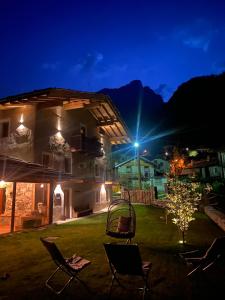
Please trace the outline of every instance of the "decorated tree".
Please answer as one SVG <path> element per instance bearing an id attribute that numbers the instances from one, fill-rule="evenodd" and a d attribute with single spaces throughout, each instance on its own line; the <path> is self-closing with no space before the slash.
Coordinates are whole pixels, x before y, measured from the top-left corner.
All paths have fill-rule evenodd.
<path id="1" fill-rule="evenodd" d="M 177 225 L 182 234 L 183 244 L 185 241 L 185 232 L 188 230 L 190 222 L 196 218 L 193 217 L 195 210 L 196 212 L 201 196 L 200 187 L 198 183 L 189 183 L 178 181 L 174 179 L 169 179 L 168 193 L 167 197 L 168 197 L 167 209 L 169 214 L 172 214 L 173 217 L 172 222 Z"/>

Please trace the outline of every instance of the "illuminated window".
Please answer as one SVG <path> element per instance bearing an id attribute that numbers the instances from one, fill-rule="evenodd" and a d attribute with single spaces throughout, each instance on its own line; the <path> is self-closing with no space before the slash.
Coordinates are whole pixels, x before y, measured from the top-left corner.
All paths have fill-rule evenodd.
<path id="1" fill-rule="evenodd" d="M 0 214 L 4 214 L 5 210 L 6 200 L 6 189 L 4 188 L 0 188 Z"/>

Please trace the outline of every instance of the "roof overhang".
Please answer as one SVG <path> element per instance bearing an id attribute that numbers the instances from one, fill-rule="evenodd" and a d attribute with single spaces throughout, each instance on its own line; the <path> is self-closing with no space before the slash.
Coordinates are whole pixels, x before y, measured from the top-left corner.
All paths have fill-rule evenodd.
<path id="1" fill-rule="evenodd" d="M 56 170 L 44 168 L 42 165 L 23 161 L 18 159 L 0 155 L 0 180 L 11 182 L 23 182 L 42 183 L 59 182 L 63 182 L 72 180 L 76 180 L 72 175 L 61 172 Z M 80 181 L 77 179 L 78 183 Z"/>
<path id="2" fill-rule="evenodd" d="M 47 89 L 39 90 L 28 93 L 21 94 L 0 99 L 0 110 L 22 107 L 31 104 L 35 104 L 42 108 L 46 107 L 47 108 L 57 106 L 63 106 L 64 110 L 84 109 L 88 110 L 95 119 L 99 128 L 102 128 L 106 135 L 109 137 L 111 144 L 122 144 L 131 143 L 131 139 L 126 126 L 114 104 L 109 97 L 103 94 L 76 91 L 57 88 L 51 88 Z"/>

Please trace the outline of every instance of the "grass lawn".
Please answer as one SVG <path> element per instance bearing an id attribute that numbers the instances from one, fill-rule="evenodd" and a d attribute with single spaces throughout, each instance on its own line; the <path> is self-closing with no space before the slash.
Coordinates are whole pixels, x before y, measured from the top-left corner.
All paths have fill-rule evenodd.
<path id="1" fill-rule="evenodd" d="M 6 280 L 0 280 L 0 299 L 96 299 L 107 299 L 107 294 L 111 278 L 111 274 L 102 243 L 116 240 L 105 235 L 106 213 L 99 215 L 94 215 L 61 225 L 52 225 L 42 230 L 36 230 L 8 235 L 0 237 L 0 277 L 6 272 L 11 276 Z M 152 287 L 152 292 L 146 299 L 203 299 L 217 298 L 218 289 L 224 289 L 219 285 L 221 273 L 217 269 L 213 269 L 204 276 L 198 276 L 192 279 L 186 278 L 188 267 L 182 263 L 178 256 L 179 252 L 194 249 L 207 249 L 215 237 L 224 235 L 223 231 L 218 227 L 205 215 L 201 213 L 196 213 L 196 220 L 192 222 L 187 235 L 187 243 L 184 247 L 177 242 L 180 238 L 177 228 L 169 219 L 166 225 L 163 209 L 150 206 L 135 205 L 137 217 L 137 228 L 134 242 L 139 244 L 141 254 L 143 259 L 152 261 L 153 265 L 150 278 Z M 80 283 L 75 282 L 60 296 L 56 296 L 45 287 L 45 281 L 56 267 L 38 238 L 42 237 L 53 236 L 58 237 L 55 241 L 63 254 L 68 257 L 75 253 L 79 254 L 93 262 L 81 274 L 81 279 L 85 281 L 92 292 L 91 296 Z M 116 288 L 112 295 L 112 299 L 140 299 L 139 295 Z"/>

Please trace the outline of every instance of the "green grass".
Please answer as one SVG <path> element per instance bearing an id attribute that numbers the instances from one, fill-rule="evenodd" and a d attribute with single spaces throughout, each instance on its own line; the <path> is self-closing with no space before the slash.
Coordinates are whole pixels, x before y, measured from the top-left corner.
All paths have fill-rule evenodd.
<path id="1" fill-rule="evenodd" d="M 111 279 L 111 275 L 102 243 L 116 240 L 105 235 L 106 214 L 90 216 L 73 222 L 60 225 L 52 225 L 45 229 L 12 234 L 0 237 L 0 276 L 7 272 L 10 276 L 7 280 L 0 280 L 0 299 L 79 299 L 107 299 L 107 294 Z M 194 282 L 186 278 L 188 267 L 182 263 L 178 256 L 179 252 L 191 249 L 206 249 L 212 242 L 214 238 L 225 234 L 203 213 L 196 213 L 196 220 L 192 222 L 186 237 L 187 245 L 180 245 L 177 241 L 181 238 L 176 227 L 169 218 L 166 225 L 163 209 L 147 206 L 138 205 L 134 207 L 137 215 L 137 228 L 134 242 L 139 244 L 141 254 L 143 259 L 152 261 L 153 265 L 151 276 L 152 292 L 148 299 L 194 299 L 204 294 L 205 300 L 213 290 L 212 280 L 210 285 L 200 280 Z M 55 241 L 63 254 L 67 257 L 77 253 L 91 260 L 92 264 L 82 271 L 81 277 L 88 285 L 93 294 L 90 296 L 80 283 L 75 282 L 59 298 L 45 287 L 45 281 L 53 270 L 55 266 L 39 239 L 41 237 L 59 236 Z M 112 299 L 138 299 L 138 295 L 115 288 Z"/>

